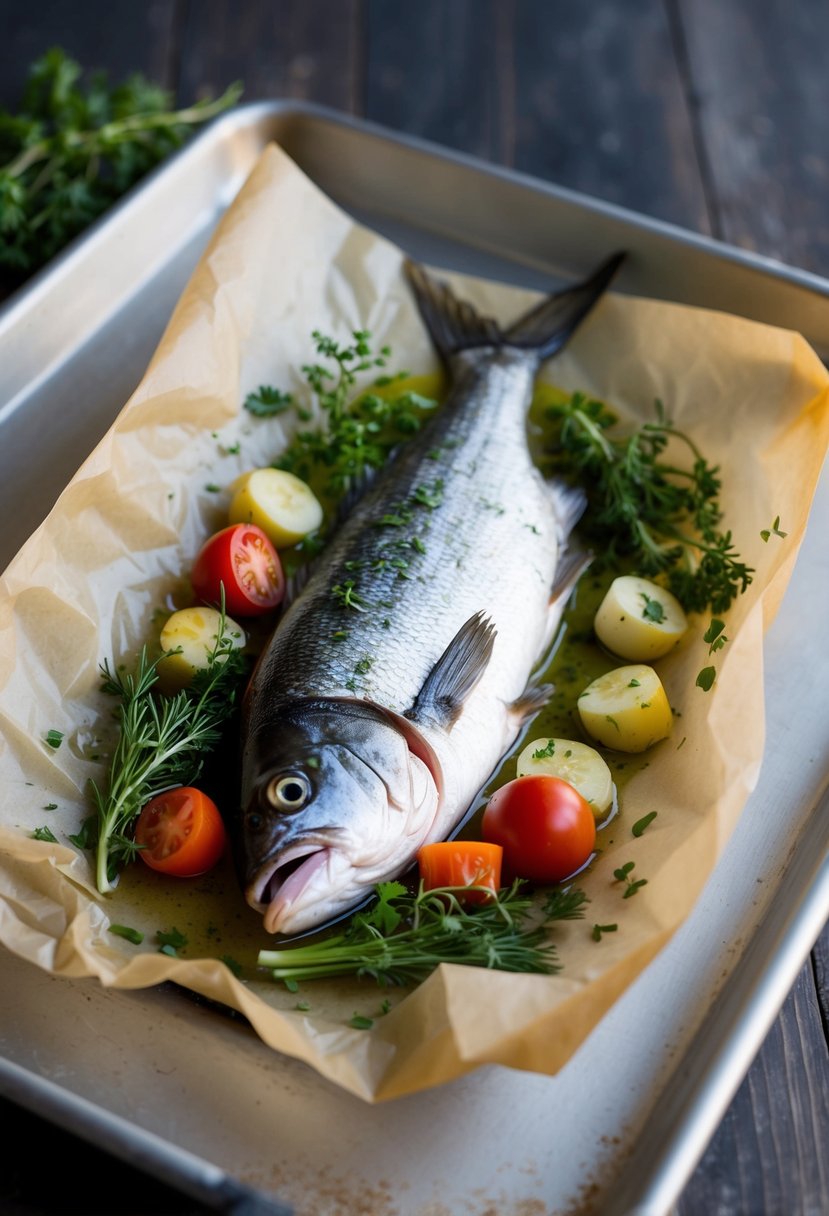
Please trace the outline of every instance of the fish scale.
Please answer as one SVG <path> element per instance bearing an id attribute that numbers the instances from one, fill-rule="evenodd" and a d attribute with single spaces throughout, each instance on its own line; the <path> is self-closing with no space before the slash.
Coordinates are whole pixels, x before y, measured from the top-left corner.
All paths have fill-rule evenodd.
<path id="1" fill-rule="evenodd" d="M 512 742 L 530 708 L 537 707 L 541 693 L 526 689 L 583 563 L 561 560 L 563 545 L 584 501 L 582 494 L 544 480 L 532 463 L 526 439 L 526 415 L 539 365 L 562 345 L 601 295 L 621 259 L 616 257 L 583 283 L 548 298 L 503 333 L 415 265 L 407 266 L 421 314 L 447 365 L 452 388 L 443 407 L 364 490 L 275 631 L 255 670 L 244 702 L 241 813 L 231 826 L 240 877 L 249 903 L 263 912 L 266 931 L 292 933 L 315 927 L 361 901 L 375 883 L 404 873 L 423 844 L 446 838 Z"/>

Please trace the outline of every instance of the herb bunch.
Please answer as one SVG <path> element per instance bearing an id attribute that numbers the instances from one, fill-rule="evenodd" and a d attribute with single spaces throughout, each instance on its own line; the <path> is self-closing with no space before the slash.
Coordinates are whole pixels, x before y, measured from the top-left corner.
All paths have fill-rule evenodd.
<path id="1" fill-rule="evenodd" d="M 59 48 L 53 48 L 32 65 L 21 109 L 17 114 L 0 110 L 0 273 L 15 285 L 46 262 L 152 168 L 183 142 L 193 126 L 205 122 L 238 101 L 242 87 L 235 83 L 217 100 L 204 100 L 181 110 L 172 110 L 172 95 L 138 75 L 112 88 L 103 73 L 94 74 L 87 88 L 80 87 L 81 67 Z"/>
<path id="2" fill-rule="evenodd" d="M 91 782 L 96 815 L 84 825 L 83 842 L 86 847 L 97 847 L 96 882 L 102 894 L 114 889 L 118 868 L 134 858 L 138 849 L 131 833 L 140 810 L 152 798 L 170 788 L 194 783 L 200 773 L 206 755 L 220 739 L 222 726 L 233 711 L 242 686 L 244 659 L 225 630 L 225 613 L 205 671 L 198 672 L 190 686 L 171 696 L 157 695 L 157 660 L 149 661 L 145 647 L 138 658 L 135 673 L 114 672 L 106 661 L 101 667 L 103 691 L 118 698 L 119 738 L 109 766 L 106 792 Z"/>
<path id="3" fill-rule="evenodd" d="M 364 373 L 384 368 L 391 351 L 386 345 L 374 351 L 369 331 L 353 331 L 351 343 L 342 344 L 316 330 L 312 334 L 316 353 L 322 360 L 301 367 L 306 383 L 324 418 L 324 425 L 299 431 L 274 466 L 290 471 L 304 480 L 318 483 L 320 490 L 335 502 L 371 470 L 382 468 L 394 446 L 420 429 L 427 413 L 435 408 L 437 402 L 405 388 L 409 372 L 378 376 L 371 389 L 390 390 L 399 385 L 400 392 L 357 391 L 358 378 Z M 296 402 L 293 395 L 270 386 L 261 386 L 244 401 L 248 411 L 259 417 L 278 415 L 294 407 L 301 422 L 310 422 L 313 413 L 307 406 Z"/>
<path id="4" fill-rule="evenodd" d="M 736 553 L 730 531 L 720 531 L 719 470 L 708 463 L 695 444 L 666 419 L 661 403 L 657 401 L 656 420 L 623 437 L 609 433 L 618 420 L 602 403 L 574 392 L 569 401 L 548 408 L 547 415 L 554 427 L 553 446 L 548 458 L 553 469 L 575 478 L 587 493 L 588 507 L 582 526 L 586 537 L 600 548 L 604 562 L 610 565 L 628 559 L 645 575 L 664 575 L 667 585 L 688 611 L 724 612 L 752 581 L 753 572 Z M 671 453 L 683 446 L 691 457 L 687 464 L 676 463 Z"/>
<path id="5" fill-rule="evenodd" d="M 424 891 L 422 884 L 414 895 L 400 882 L 378 883 L 376 901 L 367 911 L 354 915 L 346 931 L 310 946 L 260 951 L 258 965 L 271 969 L 275 979 L 290 981 L 348 975 L 374 978 L 379 985 L 400 985 L 421 981 L 441 962 L 514 972 L 552 974 L 559 970 L 555 945 L 548 937 L 547 926 L 555 919 L 573 919 L 584 915 L 582 893 L 563 901 L 549 901 L 542 922 L 528 923 L 534 902 L 521 893 L 519 881 L 486 902 L 466 907 L 460 900 L 471 889 L 491 893 L 488 887 L 448 887 Z"/>

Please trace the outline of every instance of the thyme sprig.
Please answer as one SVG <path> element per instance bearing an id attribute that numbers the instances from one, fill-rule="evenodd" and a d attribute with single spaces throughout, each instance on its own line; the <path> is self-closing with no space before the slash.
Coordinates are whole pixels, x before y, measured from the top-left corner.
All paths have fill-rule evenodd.
<path id="1" fill-rule="evenodd" d="M 552 468 L 575 478 L 584 488 L 589 502 L 582 528 L 608 564 L 631 559 L 643 575 L 664 575 L 668 586 L 687 610 L 723 612 L 751 584 L 753 571 L 737 554 L 730 531 L 720 531 L 721 517 L 719 468 L 710 465 L 694 442 L 666 419 L 662 403 L 656 402 L 656 421 L 644 424 L 626 437 L 610 433 L 618 419 L 602 403 L 575 392 L 567 402 L 548 407 L 547 415 L 554 427 L 553 446 L 548 458 Z M 684 448 L 690 459 L 685 464 L 671 454 Z"/>

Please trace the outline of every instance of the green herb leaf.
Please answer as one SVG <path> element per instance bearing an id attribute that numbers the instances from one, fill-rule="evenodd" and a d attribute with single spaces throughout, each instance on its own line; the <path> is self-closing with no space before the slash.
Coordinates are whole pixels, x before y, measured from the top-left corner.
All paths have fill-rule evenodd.
<path id="1" fill-rule="evenodd" d="M 767 543 L 771 535 L 774 535 L 781 538 L 787 537 L 788 533 L 780 530 L 779 526 L 780 522 L 780 516 L 778 515 L 775 519 L 770 529 L 761 530 L 760 535 L 764 542 Z"/>
<path id="2" fill-rule="evenodd" d="M 643 618 L 651 621 L 655 623 L 662 623 L 666 618 L 664 608 L 661 602 L 643 592 L 639 594 L 644 601 L 644 606 L 642 614 Z"/>
<path id="3" fill-rule="evenodd" d="M 257 417 L 272 417 L 287 411 L 294 403 L 293 396 L 272 386 L 261 385 L 256 392 L 252 392 L 245 398 L 244 407 L 248 412 Z"/>
<path id="4" fill-rule="evenodd" d="M 641 836 L 657 816 L 658 812 L 653 811 L 647 814 L 635 822 L 632 827 L 632 835 L 637 838 Z"/>
<path id="5" fill-rule="evenodd" d="M 604 925 L 594 924 L 591 935 L 593 940 L 597 942 L 601 940 L 603 934 L 618 931 L 618 925 L 614 923 Z"/>
<path id="6" fill-rule="evenodd" d="M 696 686 L 707 692 L 713 687 L 716 677 L 716 670 L 713 666 L 709 666 L 699 671 L 696 680 Z"/>
<path id="7" fill-rule="evenodd" d="M 567 889 L 555 889 L 548 894 L 543 910 L 545 921 L 583 919 L 586 912 L 586 905 L 590 902 L 584 891 L 578 888 L 569 888 Z"/>
<path id="8" fill-rule="evenodd" d="M 188 938 L 174 927 L 170 931 L 158 930 L 155 935 L 155 940 L 159 944 L 160 948 L 159 952 L 166 954 L 171 957 L 178 957 L 178 951 L 188 945 Z"/>
<path id="9" fill-rule="evenodd" d="M 545 746 L 532 752 L 532 759 L 537 761 L 553 756 L 555 752 L 555 740 L 550 738 Z"/>
<path id="10" fill-rule="evenodd" d="M 58 804 L 53 802 L 44 805 L 42 809 L 48 811 L 52 811 L 58 808 Z"/>
<path id="11" fill-rule="evenodd" d="M 48 826 L 44 825 L 33 830 L 31 834 L 32 838 L 40 841 L 52 843 L 59 843 L 56 837 Z"/>
<path id="12" fill-rule="evenodd" d="M 114 935 L 121 937 L 136 945 L 140 945 L 144 940 L 144 934 L 138 930 L 125 925 L 115 924 L 108 925 L 108 931 Z"/>
<path id="13" fill-rule="evenodd" d="M 374 1023 L 373 1019 L 360 1015 L 355 1013 L 349 1022 L 350 1026 L 356 1029 L 365 1030 L 369 1030 L 373 1027 Z"/>
<path id="14" fill-rule="evenodd" d="M 51 748 L 56 750 L 60 747 L 64 737 L 63 733 L 54 729 L 50 729 L 44 737 L 44 742 Z"/>

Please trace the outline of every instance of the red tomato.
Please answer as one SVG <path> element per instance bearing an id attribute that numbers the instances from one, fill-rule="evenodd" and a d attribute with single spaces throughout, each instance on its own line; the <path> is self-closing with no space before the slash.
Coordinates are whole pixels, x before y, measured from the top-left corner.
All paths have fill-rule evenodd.
<path id="1" fill-rule="evenodd" d="M 420 873 L 425 890 L 446 887 L 485 886 L 496 894 L 500 886 L 501 866 L 503 851 L 500 845 L 460 840 L 424 845 L 417 854 Z M 484 902 L 490 898 L 485 892 L 472 891 L 465 897 L 470 904 Z"/>
<path id="2" fill-rule="evenodd" d="M 216 864 L 224 849 L 226 840 L 224 825 L 216 804 L 202 792 L 192 787 L 180 787 L 166 792 L 153 799 L 142 809 L 136 825 L 135 840 L 141 846 L 140 855 L 147 865 L 160 872 L 181 877 L 192 877 L 206 872 Z"/>
<path id="3" fill-rule="evenodd" d="M 259 527 L 251 524 L 234 524 L 211 536 L 199 553 L 191 574 L 191 581 L 196 595 L 208 604 L 220 604 L 222 585 L 224 589 L 226 611 L 231 616 L 254 616 L 269 612 L 279 604 L 284 596 L 285 582 L 279 557 L 271 541 Z"/>
<path id="4" fill-rule="evenodd" d="M 547 775 L 522 776 L 499 789 L 490 800 L 483 815 L 483 835 L 486 840 L 503 845 L 505 866 L 517 876 L 541 883 L 559 882 L 584 866 L 593 851 L 596 833 L 595 820 L 589 804 L 575 788 L 561 779 Z"/>

